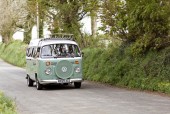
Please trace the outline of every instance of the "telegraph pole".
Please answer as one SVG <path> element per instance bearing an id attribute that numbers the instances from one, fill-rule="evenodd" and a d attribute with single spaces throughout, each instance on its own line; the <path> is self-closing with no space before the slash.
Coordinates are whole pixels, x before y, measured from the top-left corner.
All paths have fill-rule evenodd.
<path id="1" fill-rule="evenodd" d="M 36 7 L 37 11 L 37 39 L 39 39 L 39 5 L 37 0 L 37 6 L 36 4 L 37 9 Z"/>

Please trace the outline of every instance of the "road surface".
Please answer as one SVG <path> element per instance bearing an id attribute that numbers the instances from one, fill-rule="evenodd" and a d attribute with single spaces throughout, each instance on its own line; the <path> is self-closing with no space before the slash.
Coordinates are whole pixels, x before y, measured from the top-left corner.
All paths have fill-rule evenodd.
<path id="1" fill-rule="evenodd" d="M 16 101 L 18 112 L 21 114 L 170 114 L 170 97 L 163 96 L 136 91 L 131 91 L 114 87 L 109 87 L 101 84 L 91 83 L 93 82 L 84 81 L 81 89 L 75 89 L 72 85 L 66 86 L 60 86 L 58 85 L 46 87 L 44 90 L 37 91 L 35 87 L 27 87 L 26 82 L 25 75 L 25 69 L 19 68 L 8 64 L 0 60 L 0 90 L 4 92 L 4 93 L 12 98 Z"/>

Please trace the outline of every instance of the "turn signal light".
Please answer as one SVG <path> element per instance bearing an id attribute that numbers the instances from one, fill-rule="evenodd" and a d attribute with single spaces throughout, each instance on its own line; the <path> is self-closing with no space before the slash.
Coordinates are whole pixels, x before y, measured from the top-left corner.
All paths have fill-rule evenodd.
<path id="1" fill-rule="evenodd" d="M 51 62 L 46 62 L 46 66 L 50 66 L 51 64 Z"/>
<path id="2" fill-rule="evenodd" d="M 75 61 L 75 64 L 79 64 L 79 61 Z"/>

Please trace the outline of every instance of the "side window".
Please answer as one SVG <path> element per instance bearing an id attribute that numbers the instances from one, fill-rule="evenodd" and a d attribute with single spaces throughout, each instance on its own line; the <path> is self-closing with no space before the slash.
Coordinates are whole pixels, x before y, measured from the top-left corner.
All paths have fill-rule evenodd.
<path id="1" fill-rule="evenodd" d="M 39 57 L 40 55 L 40 47 L 37 47 L 37 51 L 36 56 Z"/>
<path id="2" fill-rule="evenodd" d="M 42 47 L 42 53 L 41 51 L 42 56 L 52 56 L 52 49 L 50 45 L 47 45 Z"/>
<path id="3" fill-rule="evenodd" d="M 32 48 L 27 48 L 26 55 L 27 57 L 31 57 Z"/>
<path id="4" fill-rule="evenodd" d="M 26 52 L 26 56 L 29 57 L 29 52 L 30 48 L 27 48 Z"/>
<path id="5" fill-rule="evenodd" d="M 30 48 L 29 51 L 28 57 L 32 57 L 32 52 L 33 48 Z"/>
<path id="6" fill-rule="evenodd" d="M 76 57 L 80 57 L 81 55 L 80 56 L 80 51 L 77 45 L 74 45 L 74 52 L 76 56 Z"/>
<path id="7" fill-rule="evenodd" d="M 34 52 L 35 48 L 32 48 L 31 55 L 31 57 L 34 57 Z"/>
<path id="8" fill-rule="evenodd" d="M 37 56 L 36 57 L 37 54 L 37 48 L 33 48 L 33 55 L 32 55 L 35 59 Z"/>

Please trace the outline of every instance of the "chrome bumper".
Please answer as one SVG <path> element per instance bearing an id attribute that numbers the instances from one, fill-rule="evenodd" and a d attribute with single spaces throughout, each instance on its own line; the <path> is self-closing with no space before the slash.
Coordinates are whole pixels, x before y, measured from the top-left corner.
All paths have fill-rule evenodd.
<path id="1" fill-rule="evenodd" d="M 38 82 L 41 84 L 51 84 L 60 83 L 59 80 L 42 80 Z M 84 80 L 81 78 L 77 78 L 73 79 L 69 79 L 69 82 L 67 83 L 78 82 L 82 82 Z"/>

